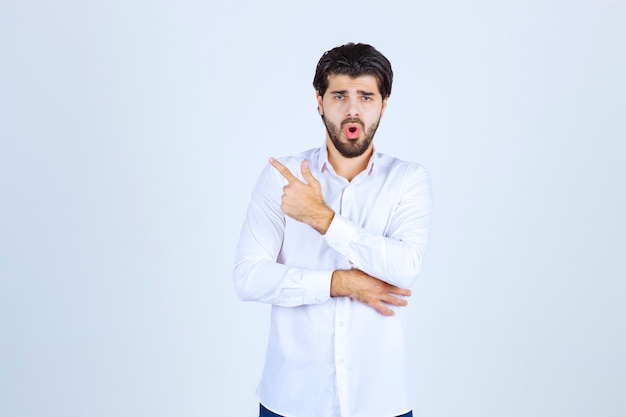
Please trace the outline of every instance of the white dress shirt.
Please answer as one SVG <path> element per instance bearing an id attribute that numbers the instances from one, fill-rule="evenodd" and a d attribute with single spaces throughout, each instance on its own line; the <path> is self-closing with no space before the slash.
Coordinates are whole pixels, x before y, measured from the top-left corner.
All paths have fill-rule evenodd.
<path id="1" fill-rule="evenodd" d="M 265 365 L 257 392 L 261 403 L 270 410 L 287 417 L 390 417 L 406 413 L 413 408 L 408 352 L 406 344 L 408 307 L 391 307 L 396 314 L 390 317 L 348 297 L 330 298 L 330 283 L 333 270 L 356 268 L 387 282 L 403 288 L 410 288 L 418 276 L 429 239 L 432 202 L 430 177 L 424 167 L 378 153 L 373 154 L 366 169 L 350 182 L 336 174 L 329 162 L 326 147 L 279 159 L 301 181 L 300 163 L 307 158 L 312 173 L 320 182 L 326 204 L 336 212 L 326 235 L 321 235 L 311 227 L 287 216 L 279 209 L 286 180 L 269 163 L 263 171 L 254 190 L 240 237 L 233 274 L 235 289 L 242 300 L 272 304 L 270 331 Z"/>

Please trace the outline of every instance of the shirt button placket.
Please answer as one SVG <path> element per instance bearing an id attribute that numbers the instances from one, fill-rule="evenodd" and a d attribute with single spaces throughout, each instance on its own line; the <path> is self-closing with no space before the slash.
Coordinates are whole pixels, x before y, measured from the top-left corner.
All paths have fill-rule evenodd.
<path id="1" fill-rule="evenodd" d="M 340 214 L 349 218 L 351 214 L 353 204 L 352 199 L 353 201 L 353 186 L 349 183 L 343 190 L 342 194 L 341 203 L 341 212 Z"/>
<path id="2" fill-rule="evenodd" d="M 335 319 L 335 365 L 337 381 L 337 392 L 342 416 L 347 416 L 347 412 L 346 407 L 349 403 L 348 393 L 349 377 L 348 371 L 349 369 L 348 346 L 348 315 L 350 299 L 344 296 L 336 305 L 337 307 Z M 349 218 L 351 214 L 353 194 L 353 187 L 348 183 L 341 193 L 340 208 L 340 214 Z M 349 264 L 349 259 L 344 260 Z"/>
<path id="3" fill-rule="evenodd" d="M 348 347 L 347 324 L 347 317 L 346 313 L 348 309 L 349 298 L 341 298 L 341 302 L 337 304 L 337 308 L 335 324 L 335 366 L 337 378 L 337 388 L 340 407 L 343 411 L 348 403 L 348 386 L 349 382 L 348 367 Z M 345 415 L 345 410 L 342 414 Z"/>

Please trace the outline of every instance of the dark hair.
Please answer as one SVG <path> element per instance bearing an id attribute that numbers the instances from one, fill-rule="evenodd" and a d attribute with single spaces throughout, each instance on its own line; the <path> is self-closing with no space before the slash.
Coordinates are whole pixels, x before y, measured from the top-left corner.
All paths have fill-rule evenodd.
<path id="1" fill-rule="evenodd" d="M 358 77 L 364 75 L 372 75 L 376 77 L 379 90 L 383 98 L 389 97 L 391 91 L 393 76 L 392 68 L 389 60 L 373 47 L 370 45 L 359 43 L 348 43 L 344 45 L 336 47 L 324 53 L 317 65 L 313 83 L 314 87 L 322 97 L 328 87 L 328 75 L 347 75 L 351 77 Z"/>

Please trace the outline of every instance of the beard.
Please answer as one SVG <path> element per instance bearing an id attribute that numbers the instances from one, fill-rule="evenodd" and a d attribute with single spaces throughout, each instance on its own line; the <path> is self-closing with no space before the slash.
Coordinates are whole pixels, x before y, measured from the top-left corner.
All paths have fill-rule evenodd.
<path id="1" fill-rule="evenodd" d="M 353 158 L 363 155 L 367 150 L 372 142 L 380 121 L 380 117 L 366 132 L 364 124 L 359 118 L 349 118 L 342 121 L 340 129 L 322 115 L 322 119 L 332 143 L 341 155 L 346 158 Z M 344 126 L 349 123 L 357 123 L 361 125 L 364 136 L 362 139 L 352 140 L 347 139 L 347 142 L 341 142 L 341 133 Z"/>

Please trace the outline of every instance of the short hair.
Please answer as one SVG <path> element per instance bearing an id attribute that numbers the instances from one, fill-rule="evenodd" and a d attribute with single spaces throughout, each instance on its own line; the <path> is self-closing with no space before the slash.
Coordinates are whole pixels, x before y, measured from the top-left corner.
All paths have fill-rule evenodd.
<path id="1" fill-rule="evenodd" d="M 317 64 L 315 75 L 313 81 L 313 87 L 319 92 L 320 96 L 324 95 L 328 87 L 328 76 L 333 75 L 347 75 L 353 78 L 365 75 L 372 75 L 376 77 L 379 91 L 384 99 L 390 96 L 393 78 L 393 73 L 390 61 L 371 45 L 360 43 L 348 43 L 344 45 L 336 47 L 324 53 Z"/>

